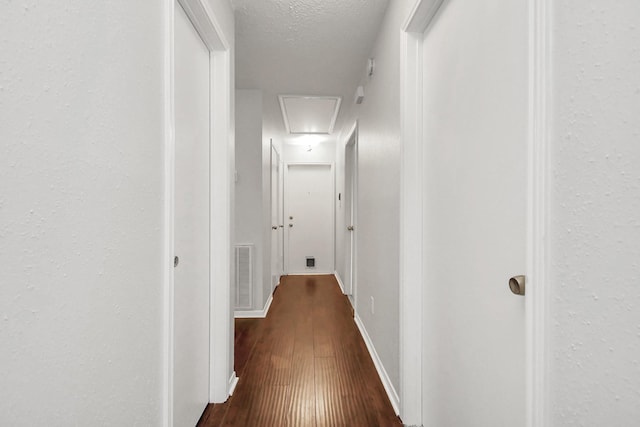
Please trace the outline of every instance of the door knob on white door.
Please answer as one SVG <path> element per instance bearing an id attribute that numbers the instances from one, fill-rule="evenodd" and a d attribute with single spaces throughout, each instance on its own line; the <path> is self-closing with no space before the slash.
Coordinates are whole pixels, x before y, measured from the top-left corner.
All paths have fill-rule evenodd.
<path id="1" fill-rule="evenodd" d="M 354 226 L 350 225 L 351 226 L 347 226 L 347 230 L 349 231 L 353 231 L 354 230 Z"/>
<path id="2" fill-rule="evenodd" d="M 512 292 L 517 295 L 525 295 L 525 276 L 523 275 L 519 275 L 517 276 L 511 277 L 509 281 L 509 287 Z"/>
<path id="3" fill-rule="evenodd" d="M 277 230 L 278 228 L 278 226 L 272 226 L 272 228 L 271 226 L 272 230 Z"/>

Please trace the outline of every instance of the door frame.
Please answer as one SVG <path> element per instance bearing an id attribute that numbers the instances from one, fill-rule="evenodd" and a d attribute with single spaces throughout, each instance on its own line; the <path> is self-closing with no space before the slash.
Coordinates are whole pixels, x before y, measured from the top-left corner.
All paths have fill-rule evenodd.
<path id="1" fill-rule="evenodd" d="M 164 47 L 165 51 L 164 72 L 164 115 L 165 119 L 164 156 L 164 252 L 165 267 L 163 272 L 164 298 L 163 323 L 163 427 L 173 427 L 174 303 L 174 269 L 173 264 L 175 233 L 175 106 L 174 91 L 175 69 L 174 41 L 175 1 L 179 2 L 210 52 L 210 192 L 210 337 L 209 402 L 223 402 L 230 395 L 237 380 L 233 367 L 233 349 L 231 345 L 233 334 L 231 299 L 231 233 L 232 167 L 233 162 L 232 103 L 232 75 L 231 48 L 214 14 L 204 0 L 164 0 Z"/>
<path id="2" fill-rule="evenodd" d="M 332 272 L 335 271 L 335 221 L 335 190 L 335 162 L 285 162 L 284 165 L 283 181 L 284 185 L 283 198 L 283 219 L 286 230 L 287 226 L 287 221 L 285 221 L 287 213 L 287 205 L 288 197 L 287 184 L 288 180 L 289 166 L 330 166 L 331 170 L 332 201 L 331 208 L 332 212 L 331 219 L 332 223 L 331 228 L 333 231 L 331 244 L 332 252 L 333 268 L 330 272 L 322 273 L 308 273 L 309 275 L 320 274 L 333 274 Z M 289 263 L 289 242 L 288 235 L 285 231 L 284 244 L 284 255 L 283 266 L 284 274 L 286 275 L 290 274 Z M 296 275 L 305 275 L 302 273 L 296 273 Z"/>
<path id="3" fill-rule="evenodd" d="M 354 230 L 345 234 L 351 242 L 350 251 L 351 249 L 351 271 L 345 271 L 345 274 L 350 274 L 351 295 L 347 294 L 350 298 L 354 309 L 357 313 L 357 299 L 356 295 L 357 289 L 357 234 L 358 230 L 357 223 L 357 206 L 358 184 L 358 127 L 359 123 L 356 121 L 348 134 L 348 136 L 344 145 L 345 153 L 345 171 L 347 170 L 346 155 L 347 146 L 354 145 L 354 160 L 352 175 L 353 185 L 351 189 L 351 206 L 352 214 L 351 223 L 354 227 Z M 345 180 L 344 187 L 346 191 L 348 183 Z M 347 227 L 349 224 L 345 224 Z"/>
<path id="4" fill-rule="evenodd" d="M 423 262 L 425 240 L 423 223 L 428 207 L 424 196 L 425 184 L 422 169 L 425 163 L 422 141 L 423 137 L 423 38 L 446 0 L 417 0 L 402 28 L 401 39 L 401 168 L 400 261 L 400 415 L 405 423 L 420 425 L 426 421 L 422 409 L 423 394 L 428 384 L 423 381 L 422 355 L 424 351 L 422 314 L 427 296 L 422 291 L 425 280 Z M 551 84 L 550 48 L 551 32 L 549 14 L 551 0 L 528 0 L 528 85 L 529 101 L 527 155 L 527 223 L 526 262 L 527 292 L 525 296 L 526 384 L 526 427 L 544 427 L 547 423 L 549 406 L 548 401 L 547 310 L 549 294 L 548 270 L 549 260 L 548 235 L 550 214 L 549 205 L 549 131 L 550 115 L 548 107 Z"/>
<path id="5" fill-rule="evenodd" d="M 279 284 L 279 280 L 274 287 L 273 278 L 274 273 L 280 276 L 284 275 L 284 226 L 279 227 L 285 223 L 283 219 L 284 211 L 283 206 L 284 196 L 281 185 L 283 172 L 282 169 L 282 162 L 280 153 L 271 139 L 270 141 L 270 187 L 271 213 L 273 213 L 274 202 L 273 197 L 274 186 L 277 186 L 277 193 L 279 197 L 277 208 L 277 224 L 270 224 L 277 227 L 275 238 L 279 240 L 276 250 L 281 247 L 283 251 L 279 251 L 274 255 L 282 258 L 282 262 L 276 262 L 276 270 L 278 271 L 273 271 L 273 240 L 271 240 L 271 274 L 271 294 Z M 274 150 L 277 156 L 277 166 L 278 170 L 276 183 L 273 179 L 274 155 L 273 157 Z M 273 236 L 273 229 L 270 236 Z M 281 268 L 277 269 L 277 265 Z"/>

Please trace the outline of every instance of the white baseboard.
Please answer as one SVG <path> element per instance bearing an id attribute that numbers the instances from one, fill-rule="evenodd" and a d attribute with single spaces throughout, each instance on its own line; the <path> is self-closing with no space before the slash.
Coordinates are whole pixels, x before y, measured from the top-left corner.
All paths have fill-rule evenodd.
<path id="1" fill-rule="evenodd" d="M 335 274 L 332 272 L 319 271 L 315 272 L 302 272 L 288 273 L 285 275 L 290 276 L 316 276 L 327 275 L 331 275 Z"/>
<path id="2" fill-rule="evenodd" d="M 345 292 L 344 285 L 338 272 L 336 271 L 334 271 L 334 275 L 336 279 L 343 294 L 345 294 Z"/>
<path id="3" fill-rule="evenodd" d="M 372 341 L 365 328 L 364 325 L 356 312 L 354 320 L 358 328 L 370 354 L 382 383 L 391 403 L 396 415 L 400 415 L 399 406 L 399 397 L 376 351 Z"/>
<path id="4" fill-rule="evenodd" d="M 238 310 L 234 311 L 234 318 L 264 318 L 266 317 L 273 299 L 273 294 L 271 294 L 265 304 L 264 308 L 261 310 L 245 310 L 247 311 Z"/>
<path id="5" fill-rule="evenodd" d="M 230 397 L 233 393 L 235 389 L 239 379 L 236 375 L 236 374 L 235 370 L 231 375 L 228 382 L 228 394 Z"/>

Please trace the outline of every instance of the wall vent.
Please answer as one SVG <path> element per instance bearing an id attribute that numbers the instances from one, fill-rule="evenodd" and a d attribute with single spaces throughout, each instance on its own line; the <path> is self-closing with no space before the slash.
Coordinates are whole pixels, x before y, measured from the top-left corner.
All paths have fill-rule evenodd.
<path id="1" fill-rule="evenodd" d="M 248 310 L 252 309 L 253 279 L 253 245 L 235 245 L 235 264 L 236 268 L 235 275 L 236 293 L 235 310 L 244 309 Z"/>

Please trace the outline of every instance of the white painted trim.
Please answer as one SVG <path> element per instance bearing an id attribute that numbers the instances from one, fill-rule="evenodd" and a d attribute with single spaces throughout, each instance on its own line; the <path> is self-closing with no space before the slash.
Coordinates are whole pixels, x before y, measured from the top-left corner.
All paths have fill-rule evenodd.
<path id="1" fill-rule="evenodd" d="M 231 274 L 232 253 L 231 236 L 231 183 L 233 143 L 231 54 L 230 47 L 216 18 L 205 0 L 178 0 L 210 51 L 210 67 L 211 91 L 210 98 L 211 124 L 210 177 L 211 196 L 210 215 L 210 339 L 209 402 L 225 402 L 228 396 L 228 384 L 227 379 L 232 368 L 232 351 Z M 165 273 L 165 310 L 164 405 L 164 427 L 171 427 L 173 418 L 173 327 L 174 281 L 173 277 L 174 219 L 175 136 L 174 85 L 175 68 L 174 55 L 174 0 L 165 0 L 166 15 L 165 28 L 165 187 L 165 251 L 167 266 Z"/>
<path id="2" fill-rule="evenodd" d="M 444 1 L 445 0 L 417 0 L 403 27 L 404 32 L 424 33 L 431 23 Z"/>
<path id="3" fill-rule="evenodd" d="M 402 119 L 401 167 L 400 240 L 400 358 L 402 419 L 409 424 L 421 424 L 422 412 L 422 315 L 423 303 L 422 286 L 424 282 L 423 235 L 423 206 L 424 190 L 422 168 L 422 78 L 421 54 L 417 52 L 422 49 L 422 37 L 404 32 L 402 36 L 404 49 L 400 56 L 403 71 L 401 115 Z"/>
<path id="4" fill-rule="evenodd" d="M 550 123 L 549 104 L 551 81 L 551 49 L 550 0 L 531 0 L 529 4 L 529 128 L 528 151 L 527 228 L 527 282 L 525 302 L 526 308 L 526 388 L 526 427 L 543 427 L 548 425 L 548 362 L 546 333 L 548 326 L 547 310 L 549 294 L 548 268 L 549 262 L 549 249 L 548 245 L 550 210 L 549 195 L 549 178 L 550 172 L 549 149 L 549 127 Z"/>
<path id="5" fill-rule="evenodd" d="M 229 396 L 233 395 L 233 393 L 238 383 L 239 379 L 237 376 L 235 371 L 233 371 L 228 381 L 228 394 Z"/>
<path id="6" fill-rule="evenodd" d="M 353 242 L 353 248 L 350 243 L 349 248 L 351 260 L 350 270 L 344 273 L 350 275 L 350 286 L 351 284 L 350 294 L 347 294 L 353 303 L 354 310 L 357 310 L 357 257 L 358 253 L 357 238 L 359 230 L 358 223 L 358 191 L 359 183 L 358 179 L 359 147 L 359 120 L 356 120 L 349 132 L 344 145 L 344 167 L 346 172 L 347 167 L 346 158 L 346 151 L 352 140 L 354 149 L 354 163 L 352 172 L 353 182 L 353 186 L 351 190 L 352 201 L 351 199 L 352 216 L 349 223 L 355 228 L 351 231 L 342 230 L 345 234 L 345 241 Z M 348 183 L 344 181 L 344 187 L 346 190 Z"/>
<path id="7" fill-rule="evenodd" d="M 267 300 L 263 309 L 261 310 L 238 310 L 234 311 L 234 318 L 265 318 L 267 315 L 273 300 L 273 294 L 271 294 Z"/>
<path id="8" fill-rule="evenodd" d="M 333 276 L 334 272 L 328 271 L 321 271 L 317 272 L 311 272 L 295 273 L 287 274 L 287 276 Z"/>
<path id="9" fill-rule="evenodd" d="M 210 210 L 212 219 L 210 228 L 211 256 L 210 328 L 211 332 L 210 347 L 211 360 L 210 373 L 210 402 L 217 403 L 226 401 L 228 397 L 227 379 L 233 370 L 233 318 L 231 292 L 232 274 L 232 208 L 231 204 L 234 168 L 234 138 L 232 118 L 232 67 L 231 52 L 227 50 L 219 52 L 212 52 L 211 59 L 212 81 L 211 85 L 213 92 L 211 98 L 212 111 L 211 126 L 211 201 Z"/>
<path id="10" fill-rule="evenodd" d="M 398 395 L 389 377 L 370 337 L 367 332 L 365 327 L 357 313 L 355 314 L 354 320 L 366 345 L 366 346 L 373 361 L 379 376 L 396 415 L 400 415 L 399 405 L 400 403 Z"/>
<path id="11" fill-rule="evenodd" d="M 344 285 L 339 274 L 336 269 L 333 274 L 340 288 L 342 293 L 345 294 L 345 290 Z"/>
<path id="12" fill-rule="evenodd" d="M 269 225 L 278 227 L 276 231 L 271 229 L 269 242 L 270 264 L 270 270 L 271 294 L 279 284 L 279 279 L 284 273 L 284 220 L 279 214 L 283 213 L 284 195 L 280 184 L 284 175 L 280 152 L 270 137 L 270 163 L 269 184 L 270 217 L 273 213 L 274 201 L 273 199 L 274 185 L 277 186 L 277 192 L 279 196 L 276 216 L 276 224 L 272 224 L 272 217 Z M 281 246 L 283 254 L 276 252 L 275 256 L 277 257 L 274 270 L 274 266 L 273 259 L 274 255 L 273 251 L 273 230 L 276 233 L 275 239 L 277 239 L 276 246 L 276 250 Z M 276 164 L 278 169 L 277 178 L 277 182 L 273 183 L 273 168 Z M 278 283 L 273 287 L 273 275 L 278 275 Z M 282 262 L 279 261 L 282 254 Z M 278 226 L 283 224 L 283 228 Z M 282 241 L 279 240 L 282 236 Z"/>
<path id="13" fill-rule="evenodd" d="M 165 263 L 163 274 L 163 308 L 164 312 L 163 321 L 163 400 L 162 423 L 163 427 L 172 427 L 173 423 L 174 336 L 174 268 L 173 264 L 174 248 L 174 222 L 175 214 L 174 210 L 175 154 L 175 122 L 174 81 L 174 41 L 175 37 L 174 24 L 175 0 L 164 0 L 165 13 L 164 30 L 164 146 L 163 217 L 164 217 L 163 255 Z"/>
<path id="14" fill-rule="evenodd" d="M 424 206 L 423 145 L 423 127 L 422 50 L 424 34 L 438 12 L 444 0 L 417 0 L 405 23 L 401 37 L 401 165 L 400 222 L 400 367 L 401 417 L 406 424 L 422 425 L 422 402 L 423 390 L 427 385 L 423 383 L 423 321 L 422 314 L 424 305 L 422 288 L 425 282 L 424 264 Z"/>
<path id="15" fill-rule="evenodd" d="M 315 96 L 293 95 L 278 95 L 278 98 L 285 128 L 287 133 L 293 135 L 315 134 L 324 135 L 328 135 L 332 133 L 341 107 L 342 97 L 338 96 Z M 328 132 L 292 132 L 290 126 L 287 110 L 285 104 L 285 98 L 319 99 L 332 100 L 336 100 L 336 105 L 329 125 Z"/>
<path id="16" fill-rule="evenodd" d="M 355 120 L 353 124 L 350 128 L 348 132 L 346 132 L 347 137 L 345 139 L 343 143 L 343 148 L 345 148 L 349 143 L 351 139 L 354 134 L 354 132 L 357 132 L 359 124 L 359 120 Z"/>
<path id="17" fill-rule="evenodd" d="M 229 45 L 219 24 L 215 16 L 206 2 L 201 0 L 177 0 L 183 8 L 185 12 L 200 35 L 210 52 L 229 50 Z"/>

